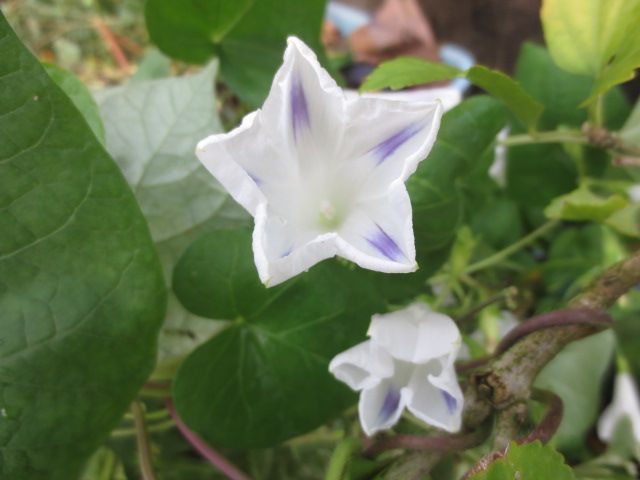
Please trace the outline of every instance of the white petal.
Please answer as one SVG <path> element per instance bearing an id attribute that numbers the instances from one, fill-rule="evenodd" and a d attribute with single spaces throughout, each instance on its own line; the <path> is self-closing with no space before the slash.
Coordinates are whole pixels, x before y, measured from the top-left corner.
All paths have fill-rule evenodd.
<path id="1" fill-rule="evenodd" d="M 410 398 L 408 404 L 408 408 L 411 413 L 426 423 L 450 432 L 455 432 L 460 430 L 463 405 L 463 394 L 457 381 L 453 367 L 443 369 L 437 374 L 432 373 L 438 370 L 437 362 L 433 361 L 429 365 L 417 367 L 409 383 Z"/>
<path id="2" fill-rule="evenodd" d="M 329 371 L 339 380 L 345 383 L 353 390 L 358 390 L 372 388 L 379 384 L 382 379 L 393 376 L 393 361 L 389 355 L 383 350 L 374 345 L 371 341 L 365 341 L 339 354 L 333 358 L 329 366 Z"/>
<path id="3" fill-rule="evenodd" d="M 271 126 L 274 135 L 285 138 L 288 146 L 301 163 L 308 159 L 311 149 L 319 153 L 334 153 L 339 144 L 344 129 L 342 124 L 345 117 L 345 99 L 342 91 L 324 68 L 320 65 L 314 52 L 296 37 L 289 37 L 287 43 L 283 64 L 276 74 L 269 95 L 262 108 L 261 121 Z"/>
<path id="4" fill-rule="evenodd" d="M 382 315 L 373 315 L 368 334 L 372 340 L 387 349 L 394 358 L 415 363 L 424 363 L 434 359 L 444 358 L 446 364 L 452 364 L 460 347 L 461 341 L 460 333 L 454 321 L 446 315 L 431 311 L 424 303 L 417 302 L 401 310 Z"/>
<path id="5" fill-rule="evenodd" d="M 363 195 L 368 196 L 381 195 L 385 189 L 397 180 L 404 182 L 416 169 L 418 165 L 427 155 L 433 146 L 443 112 L 441 102 L 408 102 L 370 98 L 360 98 L 347 102 L 348 123 L 343 139 L 344 146 L 339 153 L 347 168 L 355 168 L 362 172 L 367 172 L 363 184 Z"/>
<path id="6" fill-rule="evenodd" d="M 322 260 L 335 256 L 337 251 L 336 242 L 338 236 L 334 233 L 312 235 L 305 230 L 297 231 L 294 224 L 272 212 L 269 213 L 269 208 L 265 205 L 260 205 L 257 209 L 253 234 L 253 248 L 254 258 L 260 279 L 268 288 L 281 283 L 305 271 Z"/>
<path id="7" fill-rule="evenodd" d="M 258 204 L 267 202 L 265 197 L 252 177 L 251 173 L 240 164 L 244 161 L 249 162 L 252 158 L 263 156 L 266 162 L 278 156 L 264 140 L 264 136 L 260 134 L 255 111 L 245 116 L 240 126 L 226 134 L 219 134 L 210 136 L 199 142 L 196 149 L 196 154 L 205 167 L 213 174 L 238 203 L 242 205 L 254 217 Z"/>
<path id="8" fill-rule="evenodd" d="M 398 422 L 407 401 L 407 393 L 406 389 L 399 389 L 394 386 L 391 381 L 387 380 L 381 382 L 373 388 L 363 390 L 360 395 L 359 406 L 359 417 L 362 428 L 366 435 L 371 436 L 381 430 L 389 429 Z"/>
<path id="9" fill-rule="evenodd" d="M 413 272 L 418 268 L 415 259 L 415 248 L 412 223 L 411 203 L 404 184 L 398 182 L 386 190 L 384 196 L 367 199 L 354 206 L 348 217 L 338 231 L 340 238 L 338 244 L 340 255 L 352 261 L 362 267 L 382 272 L 393 273 Z"/>
<path id="10" fill-rule="evenodd" d="M 611 440 L 619 421 L 626 417 L 631 421 L 634 436 L 636 441 L 640 443 L 640 397 L 633 376 L 629 373 L 621 373 L 616 376 L 614 388 L 614 395 L 612 403 L 605 410 L 599 420 L 597 427 L 598 435 L 601 439 L 606 441 Z"/>

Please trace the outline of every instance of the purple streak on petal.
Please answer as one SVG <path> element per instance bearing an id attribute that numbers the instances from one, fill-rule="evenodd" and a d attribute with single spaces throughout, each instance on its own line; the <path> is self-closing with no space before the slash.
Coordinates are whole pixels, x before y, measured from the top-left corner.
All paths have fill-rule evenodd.
<path id="1" fill-rule="evenodd" d="M 389 259 L 393 261 L 398 261 L 405 256 L 399 247 L 395 242 L 380 226 L 376 224 L 377 230 L 371 238 L 365 238 L 369 244 Z"/>
<path id="2" fill-rule="evenodd" d="M 255 174 L 249 171 L 247 171 L 247 173 L 257 186 L 260 186 L 262 182 Z"/>
<path id="3" fill-rule="evenodd" d="M 422 125 L 412 124 L 389 137 L 385 140 L 377 145 L 372 150 L 377 159 L 377 164 L 380 165 L 384 161 L 406 142 L 422 130 Z"/>
<path id="4" fill-rule="evenodd" d="M 291 117 L 294 139 L 297 140 L 298 132 L 303 128 L 310 128 L 310 121 L 309 112 L 306 95 L 301 80 L 299 76 L 294 76 L 292 80 L 290 96 L 291 112 Z"/>
<path id="5" fill-rule="evenodd" d="M 280 255 L 280 258 L 283 258 L 288 256 L 293 250 L 293 246 L 290 247 Z"/>
<path id="6" fill-rule="evenodd" d="M 378 420 L 381 424 L 385 422 L 396 412 L 399 405 L 401 396 L 399 391 L 391 387 L 390 387 L 385 397 L 382 405 L 378 415 Z"/>
<path id="7" fill-rule="evenodd" d="M 450 394 L 446 391 L 445 390 L 441 390 L 442 395 L 444 399 L 448 410 L 450 414 L 451 414 L 455 413 L 457 406 L 457 400 Z"/>

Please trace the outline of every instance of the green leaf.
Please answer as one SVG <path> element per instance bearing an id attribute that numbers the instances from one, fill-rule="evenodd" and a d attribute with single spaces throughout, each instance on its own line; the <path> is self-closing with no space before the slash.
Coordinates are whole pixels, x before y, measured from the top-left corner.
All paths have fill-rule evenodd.
<path id="1" fill-rule="evenodd" d="M 476 65 L 467 71 L 466 76 L 469 81 L 485 90 L 492 95 L 504 102 L 507 107 L 513 112 L 520 121 L 530 129 L 535 129 L 538 120 L 544 108 L 542 104 L 534 99 L 523 89 L 519 83 L 510 77 L 498 71 L 489 69 L 483 66 Z"/>
<path id="2" fill-rule="evenodd" d="M 175 379 L 173 391 L 176 406 L 186 423 L 214 444 L 234 448 L 266 447 L 316 428 L 338 414 L 355 401 L 355 395 L 328 374 L 328 364 L 333 356 L 362 340 L 372 313 L 384 311 L 379 296 L 359 270 L 352 270 L 334 261 L 327 261 L 277 287 L 265 289 L 259 280 L 253 262 L 250 231 L 231 230 L 210 233 L 199 238 L 186 252 L 176 267 L 173 282 L 175 292 L 187 308 L 197 314 L 233 320 L 233 324 L 196 350 L 185 360 Z"/>
<path id="3" fill-rule="evenodd" d="M 531 128 L 535 128 L 536 123 L 543 110 L 543 106 L 529 95 L 518 83 L 508 76 L 500 72 L 477 65 L 465 72 L 446 64 L 429 62 L 420 58 L 410 57 L 402 57 L 382 63 L 370 74 L 360 89 L 364 91 L 377 90 L 388 88 L 395 90 L 417 85 L 448 80 L 462 76 L 505 103 L 524 124 Z"/>
<path id="4" fill-rule="evenodd" d="M 171 59 L 153 47 L 149 47 L 146 51 L 136 70 L 135 74 L 131 77 L 131 81 L 150 80 L 164 78 L 169 76 L 171 72 Z"/>
<path id="5" fill-rule="evenodd" d="M 636 29 L 633 34 L 627 37 L 611 62 L 605 66 L 602 72 L 597 78 L 590 96 L 582 105 L 586 105 L 594 101 L 600 95 L 608 91 L 615 86 L 633 79 L 635 76 L 635 70 L 640 67 L 640 31 L 638 27 L 640 24 L 640 8 L 636 7 L 637 11 L 634 21 L 634 28 Z"/>
<path id="6" fill-rule="evenodd" d="M 444 115 L 434 148 L 426 160 L 421 162 L 415 174 L 410 177 L 407 184 L 413 207 L 413 220 L 418 261 L 420 264 L 433 258 L 431 254 L 438 250 L 446 249 L 440 256 L 442 263 L 446 258 L 446 253 L 455 239 L 457 229 L 463 220 L 465 208 L 473 209 L 473 205 L 465 205 L 465 191 L 474 188 L 475 182 L 470 179 L 476 175 L 487 175 L 487 171 L 494 154 L 494 147 L 496 135 L 505 125 L 505 112 L 500 102 L 486 96 L 476 96 L 465 101 Z"/>
<path id="7" fill-rule="evenodd" d="M 539 122 L 539 129 L 544 130 L 552 130 L 562 126 L 578 128 L 588 119 L 586 112 L 578 108 L 582 100 L 588 95 L 593 83 L 589 78 L 571 74 L 559 69 L 553 62 L 549 54 L 544 48 L 526 42 L 521 50 L 516 69 L 516 78 L 525 90 L 545 107 Z M 514 147 L 508 148 L 507 179 L 507 189 L 509 196 L 523 206 L 529 207 L 545 207 L 556 197 L 577 188 L 577 171 L 575 162 L 560 144 L 543 144 Z M 624 95 L 616 88 L 605 96 L 604 107 L 605 124 L 614 130 L 622 125 L 628 114 L 628 108 Z M 588 150 L 584 153 L 597 164 L 601 165 L 608 161 L 603 152 L 592 152 Z"/>
<path id="8" fill-rule="evenodd" d="M 620 195 L 616 194 L 605 197 L 595 194 L 587 187 L 583 186 L 567 194 L 554 199 L 549 206 L 545 209 L 545 213 L 548 218 L 555 219 L 582 221 L 590 221 L 603 222 L 609 218 L 612 214 L 624 208 L 627 204 L 626 199 Z"/>
<path id="9" fill-rule="evenodd" d="M 569 73 L 559 68 L 553 61 L 548 51 L 543 47 L 530 43 L 524 43 L 517 61 L 515 78 L 530 95 L 545 106 L 540 122 L 539 128 L 546 130 L 556 129 L 558 126 L 579 127 L 587 120 L 587 111 L 579 108 L 581 103 L 589 94 L 593 86 L 593 80 L 583 76 Z M 604 110 L 605 124 L 608 128 L 615 130 L 621 128 L 629 114 L 628 102 L 622 92 L 617 88 L 605 95 L 603 106 Z"/>
<path id="10" fill-rule="evenodd" d="M 640 99 L 638 99 L 631 113 L 623 127 L 619 133 L 620 136 L 624 141 L 640 145 Z"/>
<path id="11" fill-rule="evenodd" d="M 320 42 L 320 32 L 326 0 L 267 0 L 230 2 L 226 0 L 209 1 L 203 0 L 191 0 L 177 3 L 171 0 L 151 0 L 146 4 L 145 14 L 151 38 L 167 55 L 193 63 L 203 63 L 214 56 L 218 56 L 221 64 L 221 73 L 228 85 L 247 103 L 253 106 L 259 106 L 266 97 L 277 69 L 281 63 L 288 35 L 296 35 L 308 44 L 323 61 L 322 48 Z M 242 14 L 237 17 L 222 30 L 223 35 L 215 35 L 209 26 L 217 5 L 224 5 L 225 12 L 233 10 L 237 13 L 242 10 Z"/>
<path id="12" fill-rule="evenodd" d="M 361 91 L 366 91 L 381 90 L 387 88 L 394 90 L 402 89 L 407 87 L 448 80 L 464 75 L 464 72 L 454 67 L 441 63 L 429 62 L 423 59 L 414 57 L 400 57 L 395 59 L 381 63 L 366 79 L 361 87 Z"/>
<path id="13" fill-rule="evenodd" d="M 640 204 L 631 204 L 614 213 L 606 219 L 606 225 L 621 234 L 633 237 L 640 238 Z"/>
<path id="14" fill-rule="evenodd" d="M 214 87 L 217 65 L 213 63 L 196 75 L 137 82 L 100 92 L 98 96 L 106 131 L 106 147 L 123 171 L 147 219 L 168 281 L 171 277 L 174 266 L 184 249 L 203 232 L 222 227 L 247 223 L 249 216 L 231 198 L 195 157 L 194 150 L 198 141 L 210 134 L 223 132 L 216 110 Z M 207 319 L 198 318 L 186 311 L 170 293 L 167 313 L 160 340 L 160 358 L 167 361 L 185 354 L 219 329 L 220 325 Z"/>
<path id="15" fill-rule="evenodd" d="M 560 67 L 570 72 L 590 76 L 597 79 L 589 98 L 584 104 L 590 103 L 596 97 L 618 84 L 633 78 L 634 70 L 640 66 L 640 31 L 637 27 L 640 23 L 640 0 L 545 0 L 541 14 L 546 42 L 555 61 Z"/>
<path id="16" fill-rule="evenodd" d="M 537 387 L 553 391 L 562 398 L 564 406 L 563 418 L 559 429 L 554 438 L 554 443 L 556 447 L 565 452 L 577 452 L 584 444 L 587 433 L 592 427 L 597 419 L 602 392 L 603 383 L 615 349 L 614 335 L 610 330 L 570 344 L 559 353 L 541 372 L 535 382 Z"/>
<path id="17" fill-rule="evenodd" d="M 566 465 L 561 454 L 548 445 L 543 445 L 538 441 L 522 445 L 513 442 L 509 445 L 505 456 L 495 461 L 484 471 L 471 476 L 468 480 L 540 480 L 544 479 L 563 480 L 574 480 L 575 476 L 570 467 Z"/>
<path id="18" fill-rule="evenodd" d="M 640 3 L 636 0 L 544 0 L 541 15 L 545 38 L 555 62 L 562 68 L 573 73 L 596 77 L 604 66 L 610 62 L 630 40 L 628 36 L 637 26 L 640 19 Z"/>
<path id="19" fill-rule="evenodd" d="M 23 47 L 0 14 L 0 193 L 0 310 L 2 314 L 0 336 L 0 477 L 9 479 L 62 480 L 76 478 L 85 460 L 121 418 L 129 403 L 151 371 L 155 360 L 156 338 L 165 303 L 165 292 L 160 267 L 143 217 L 117 166 L 108 156 L 75 107 L 44 71 L 37 60 Z"/>
<path id="20" fill-rule="evenodd" d="M 51 64 L 42 64 L 46 72 L 51 78 L 63 91 L 70 98 L 74 105 L 81 113 L 98 140 L 104 145 L 105 140 L 105 135 L 104 128 L 97 105 L 91 94 L 85 84 L 78 79 L 70 72 L 58 66 Z"/>
<path id="21" fill-rule="evenodd" d="M 235 0 L 231 3 L 227 0 L 183 0 L 179 2 L 172 0 L 147 0 L 145 7 L 145 17 L 150 37 L 157 46 L 168 55 L 190 63 L 206 63 L 215 52 L 217 46 L 253 4 L 255 0 Z"/>
<path id="22" fill-rule="evenodd" d="M 623 259 L 626 253 L 617 236 L 607 228 L 597 224 L 588 224 L 583 227 L 571 228 L 564 230 L 555 238 L 548 251 L 548 259 L 543 265 L 542 275 L 544 284 L 549 293 L 556 297 L 561 302 L 576 293 L 580 289 L 586 286 L 593 277 L 612 264 Z"/>

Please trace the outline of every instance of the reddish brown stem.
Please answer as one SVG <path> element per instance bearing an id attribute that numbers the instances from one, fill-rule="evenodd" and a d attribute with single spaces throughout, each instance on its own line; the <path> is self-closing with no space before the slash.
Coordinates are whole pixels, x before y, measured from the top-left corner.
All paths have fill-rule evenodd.
<path id="1" fill-rule="evenodd" d="M 103 41 L 109 49 L 111 55 L 120 69 L 127 74 L 130 70 L 130 65 L 114 34 L 103 20 L 98 17 L 94 17 L 91 22 L 93 26 L 99 34 Z"/>
<path id="2" fill-rule="evenodd" d="M 168 410 L 176 425 L 183 436 L 198 452 L 205 459 L 218 470 L 231 480 L 251 480 L 248 476 L 231 463 L 225 457 L 210 446 L 195 433 L 190 430 L 182 420 L 175 408 L 171 399 L 167 399 L 166 404 Z"/>

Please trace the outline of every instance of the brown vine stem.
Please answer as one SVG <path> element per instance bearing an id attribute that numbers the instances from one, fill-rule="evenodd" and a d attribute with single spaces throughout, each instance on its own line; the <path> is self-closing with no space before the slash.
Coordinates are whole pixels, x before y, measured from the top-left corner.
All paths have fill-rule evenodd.
<path id="1" fill-rule="evenodd" d="M 621 296 L 640 281 L 640 250 L 630 257 L 611 267 L 598 277 L 592 285 L 569 303 L 569 309 L 563 313 L 581 311 L 582 321 L 575 322 L 570 318 L 556 326 L 528 332 L 513 339 L 501 354 L 472 373 L 470 383 L 465 396 L 465 424 L 469 429 L 483 421 L 494 410 L 498 410 L 498 417 L 513 416 L 508 407 L 519 402 L 526 402 L 531 395 L 531 386 L 539 371 L 569 343 L 587 336 L 601 330 L 601 320 L 605 319 L 601 310 L 608 308 Z M 510 422 L 504 419 L 498 423 L 512 430 L 515 419 Z M 589 315 L 593 321 L 588 320 Z"/>
<path id="2" fill-rule="evenodd" d="M 488 424 L 472 432 L 455 435 L 398 435 L 383 437 L 378 440 L 364 450 L 364 455 L 370 457 L 374 457 L 383 452 L 388 450 L 399 449 L 445 453 L 466 450 L 480 444 L 486 439 L 489 432 Z"/>

